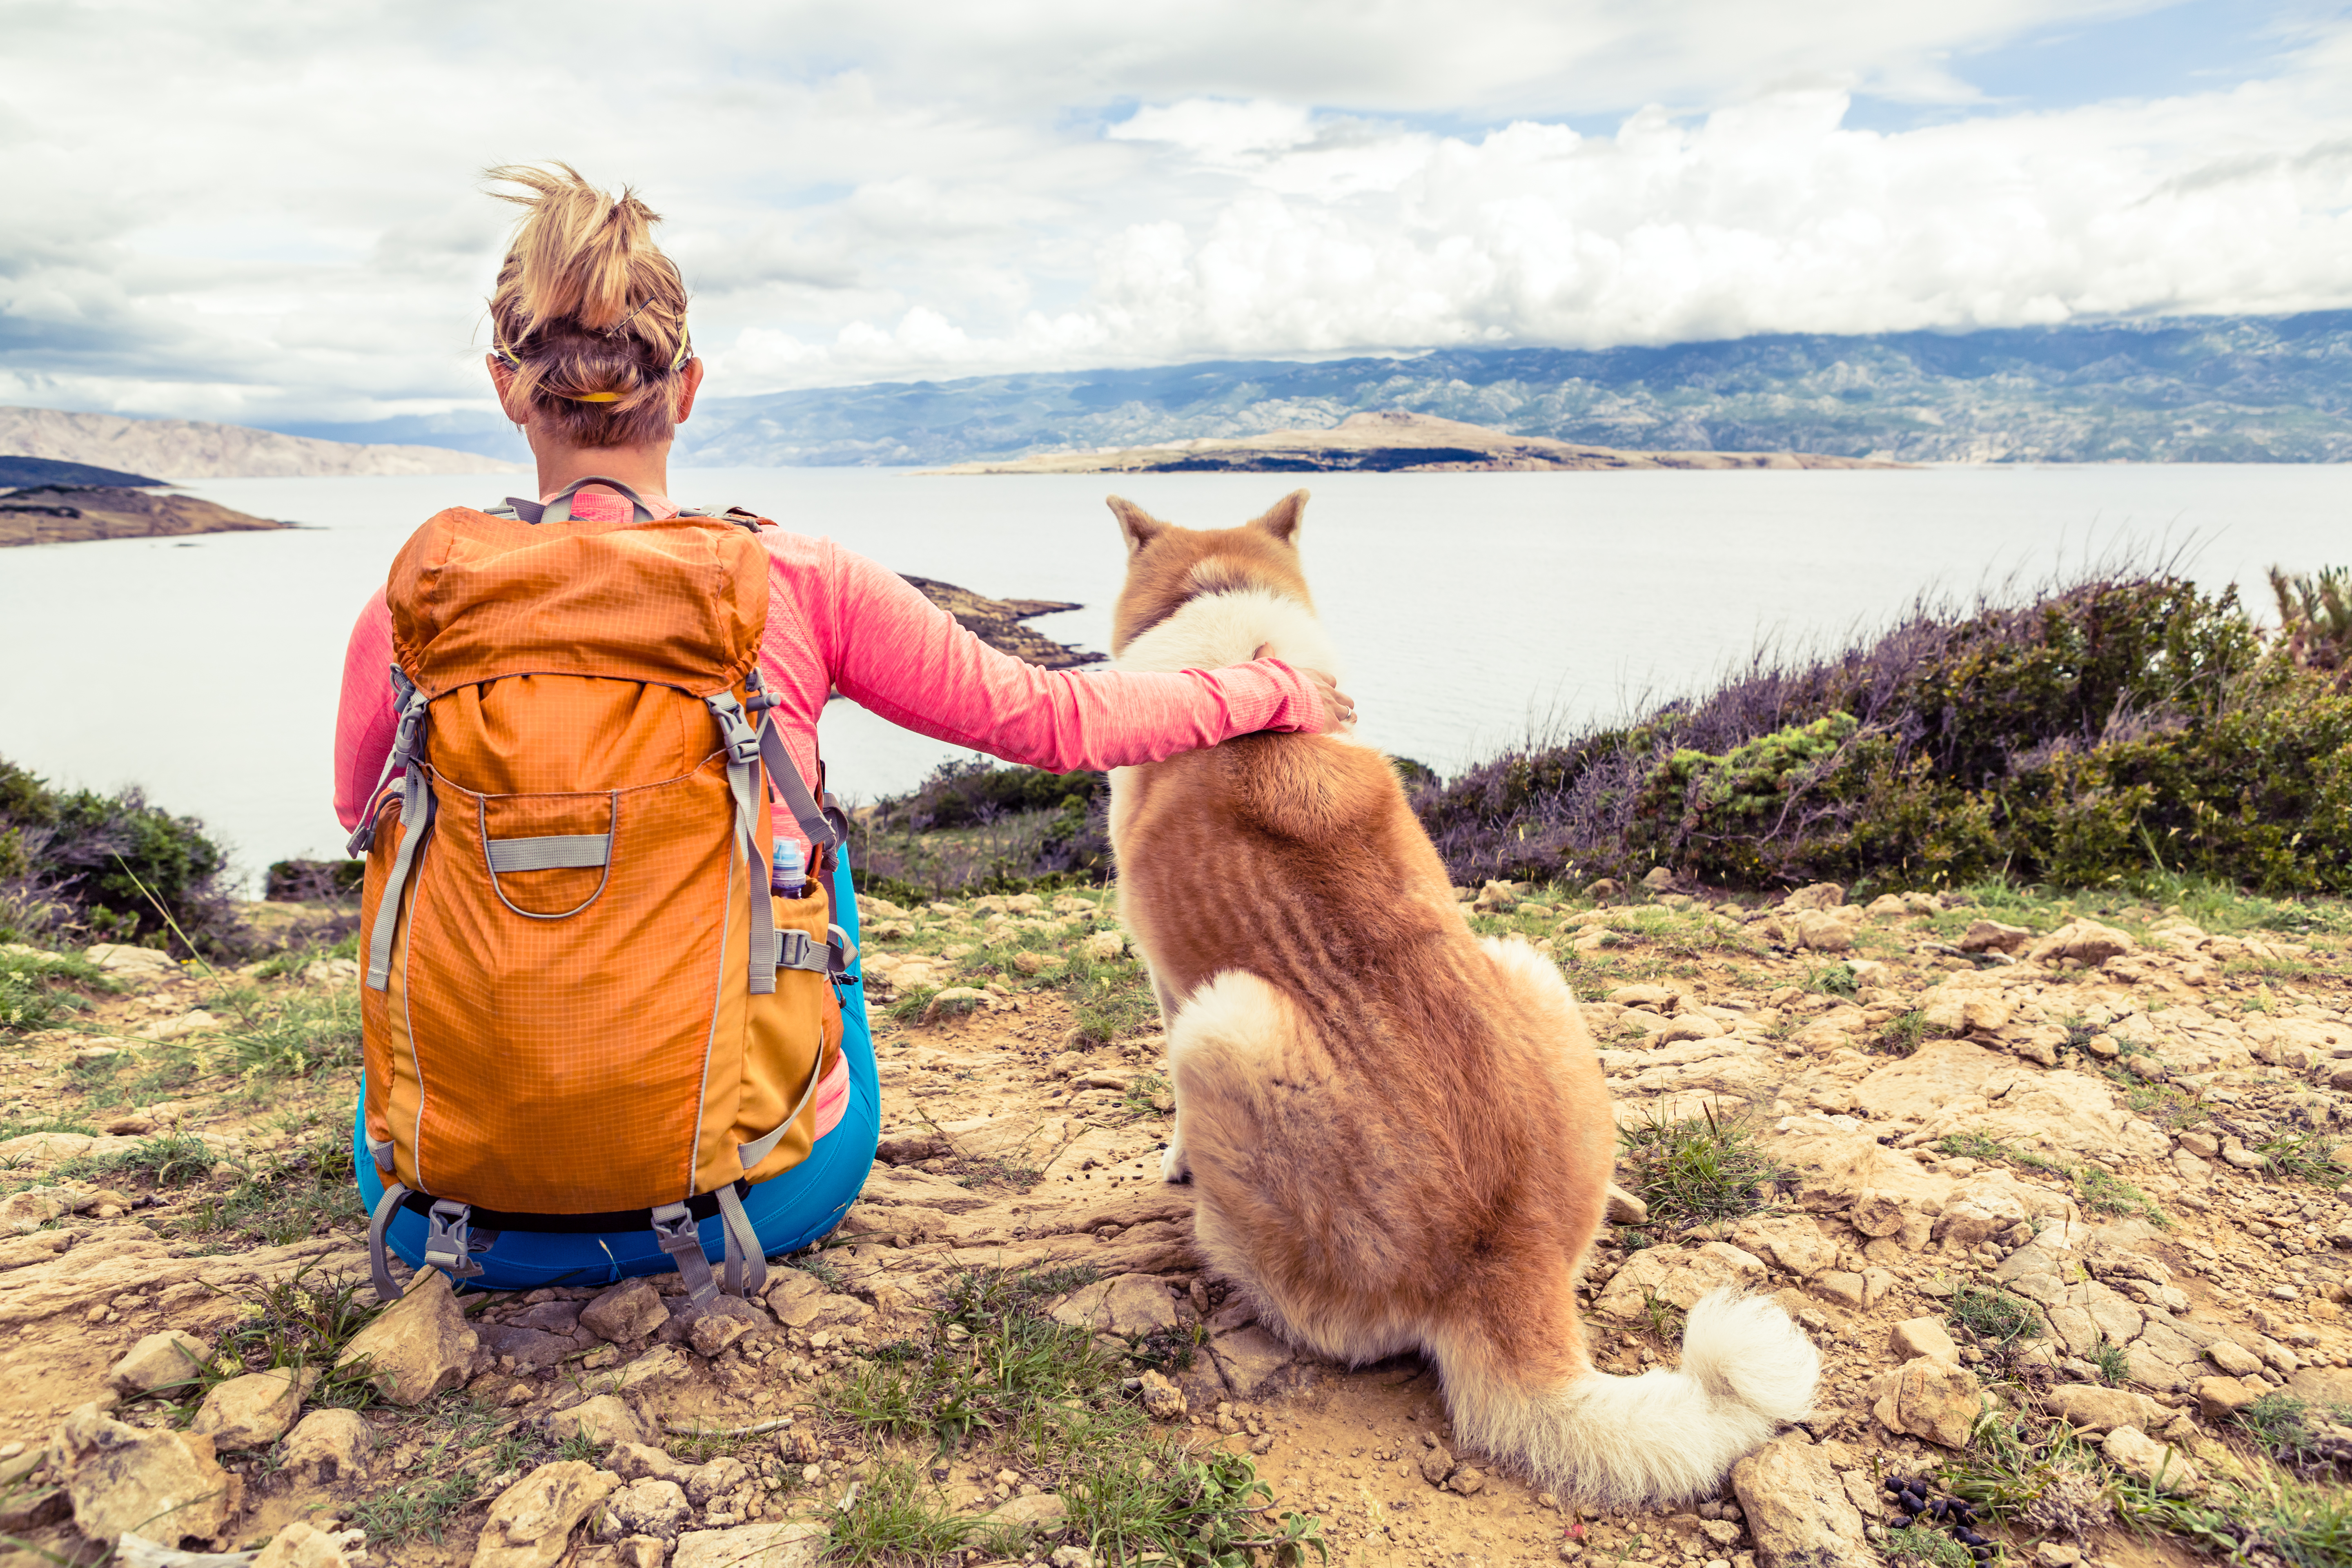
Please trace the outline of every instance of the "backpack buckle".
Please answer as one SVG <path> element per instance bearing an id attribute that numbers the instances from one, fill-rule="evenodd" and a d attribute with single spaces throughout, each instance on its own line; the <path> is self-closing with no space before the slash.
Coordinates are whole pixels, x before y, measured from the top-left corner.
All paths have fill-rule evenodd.
<path id="1" fill-rule="evenodd" d="M 448 1200 L 435 1200 L 428 1212 L 428 1235 L 424 1258 L 425 1267 L 438 1268 L 455 1279 L 471 1278 L 484 1273 L 484 1268 L 471 1258 L 470 1205 Z"/>

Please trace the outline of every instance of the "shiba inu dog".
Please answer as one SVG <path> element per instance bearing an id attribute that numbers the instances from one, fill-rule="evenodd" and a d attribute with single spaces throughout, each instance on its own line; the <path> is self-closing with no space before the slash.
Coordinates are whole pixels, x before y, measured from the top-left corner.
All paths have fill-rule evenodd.
<path id="1" fill-rule="evenodd" d="M 1816 1349 L 1772 1301 L 1719 1290 L 1689 1311 L 1680 1369 L 1611 1377 L 1592 1367 L 1577 1313 L 1574 1280 L 1604 1215 L 1617 1136 L 1601 1067 L 1560 972 L 1524 941 L 1477 938 L 1385 757 L 1347 734 L 1259 734 L 1112 773 L 1111 823 L 1124 918 L 1150 967 L 1167 1021 L 1178 1114 L 1163 1174 L 1197 1185 L 1197 1243 L 1213 1269 L 1238 1287 L 1269 1329 L 1321 1355 L 1357 1364 L 1417 1348 L 1437 1363 L 1459 1437 L 1563 1496 L 1613 1507 L 1711 1494 L 1734 1461 L 1810 1409 L 1820 1372 Z M 1307 492 L 1298 490 L 1243 528 L 1188 531 L 1111 499 L 1130 553 L 1112 641 L 1118 668 L 1213 668 L 1267 653 L 1338 676 L 1341 667 L 1318 619 L 1295 546 Z"/>

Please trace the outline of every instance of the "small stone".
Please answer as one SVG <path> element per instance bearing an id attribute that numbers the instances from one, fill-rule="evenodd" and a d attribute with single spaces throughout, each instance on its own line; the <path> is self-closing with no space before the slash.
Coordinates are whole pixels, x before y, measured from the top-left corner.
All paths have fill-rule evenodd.
<path id="1" fill-rule="evenodd" d="M 666 1542 L 675 1541 L 693 1521 L 693 1509 L 682 1487 L 673 1480 L 644 1477 L 612 1493 L 604 1503 L 615 1525 L 625 1533 L 655 1537 Z"/>
<path id="2" fill-rule="evenodd" d="M 546 1423 L 551 1436 L 559 1441 L 576 1434 L 599 1446 L 646 1442 L 651 1434 L 626 1403 L 613 1394 L 593 1396 L 578 1405 L 550 1416 Z"/>
<path id="3" fill-rule="evenodd" d="M 2048 1390 L 2042 1395 L 2044 1407 L 2078 1428 L 2092 1432 L 2105 1432 L 2127 1426 L 2147 1429 L 2159 1427 L 2171 1419 L 2171 1412 L 2150 1398 L 2127 1390 L 2080 1384 L 2058 1385 Z"/>
<path id="4" fill-rule="evenodd" d="M 111 1366 L 107 1376 L 108 1384 L 130 1398 L 195 1383 L 211 1353 L 210 1345 L 182 1331 L 172 1329 L 142 1337 Z"/>
<path id="5" fill-rule="evenodd" d="M 190 1430 L 212 1438 L 217 1451 L 264 1449 L 290 1430 L 319 1373 L 317 1368 L 293 1369 L 280 1368 L 226 1379 L 209 1393 L 191 1423 Z"/>
<path id="6" fill-rule="evenodd" d="M 1822 1273 L 1810 1282 L 1810 1287 L 1813 1293 L 1835 1304 L 1850 1309 L 1860 1309 L 1864 1304 L 1866 1293 L 1865 1282 L 1861 1275 L 1848 1271 L 1832 1270 Z"/>
<path id="7" fill-rule="evenodd" d="M 1932 1356 L 1921 1356 L 1879 1377 L 1873 1384 L 1874 1414 L 1888 1429 L 1927 1439 L 1952 1449 L 1965 1448 L 1982 1406 L 1982 1391 L 1975 1377 L 1959 1364 Z"/>
<path id="8" fill-rule="evenodd" d="M 670 1315 L 651 1280 L 641 1278 L 630 1279 L 598 1295 L 581 1310 L 580 1325 L 609 1342 L 625 1343 L 648 1340 L 668 1321 Z"/>
<path id="9" fill-rule="evenodd" d="M 958 1016 L 987 1005 L 991 999 L 987 991 L 969 986 L 951 986 L 938 991 L 925 1005 L 921 1017 L 922 1024 L 929 1025 Z"/>
<path id="10" fill-rule="evenodd" d="M 1517 895 L 1509 883 L 1491 879 L 1485 882 L 1473 902 L 1473 912 L 1485 914 L 1506 913 L 1517 909 L 1520 901 Z"/>
<path id="11" fill-rule="evenodd" d="M 165 1546 L 176 1546 L 184 1536 L 215 1537 L 237 1510 L 239 1486 L 218 1466 L 210 1438 L 173 1429 L 140 1429 L 111 1419 L 96 1401 L 69 1415 L 53 1437 L 51 1464 L 70 1500 L 77 1530 L 92 1540 L 111 1542 L 130 1533 Z"/>
<path id="12" fill-rule="evenodd" d="M 1126 938 L 1118 931 L 1097 931 L 1086 938 L 1085 950 L 1090 958 L 1098 961 L 1116 960 L 1125 955 Z"/>
<path id="13" fill-rule="evenodd" d="M 2111 1463 L 2145 1481 L 2174 1493 L 2193 1493 L 2202 1489 L 2202 1478 L 2193 1463 L 2167 1445 L 2152 1438 L 2137 1428 L 2125 1425 L 2109 1433 L 2101 1449 Z"/>
<path id="14" fill-rule="evenodd" d="M 1992 951 L 2013 952 L 2032 941 L 2033 933 L 2027 928 L 1985 920 L 1973 921 L 1956 944 L 1965 952 L 1979 952 Z"/>
<path id="15" fill-rule="evenodd" d="M 1616 879 L 1604 877 L 1596 879 L 1584 888 L 1584 896 L 1597 902 L 1605 902 L 1623 897 L 1623 884 Z"/>
<path id="16" fill-rule="evenodd" d="M 1419 1469 L 1426 1482 L 1433 1487 L 1442 1487 L 1455 1468 L 1454 1458 L 1443 1443 L 1433 1441 L 1420 1458 Z"/>
<path id="17" fill-rule="evenodd" d="M 1462 1466 L 1447 1478 L 1445 1484 L 1447 1489 L 1465 1496 L 1475 1495 L 1484 1489 L 1486 1479 L 1482 1472 L 1473 1467 Z"/>
<path id="18" fill-rule="evenodd" d="M 2193 1392 L 2199 1405 L 2200 1414 L 2208 1421 L 2219 1425 L 2268 1393 L 2266 1384 L 2250 1384 L 2235 1377 L 2220 1376 L 2200 1379 L 2195 1384 Z"/>
<path id="19" fill-rule="evenodd" d="M 413 1276 L 404 1295 L 350 1341 L 335 1364 L 339 1370 L 352 1369 L 364 1363 L 381 1394 L 392 1403 L 412 1407 L 465 1381 L 479 1338 L 467 1323 L 446 1275 L 436 1269 L 425 1269 Z"/>
<path id="20" fill-rule="evenodd" d="M 1609 1223 L 1618 1225 L 1640 1225 L 1647 1222 L 1647 1207 L 1643 1200 L 1625 1191 L 1612 1183 L 1608 1188 L 1607 1218 Z"/>
<path id="21" fill-rule="evenodd" d="M 355 1530 L 330 1534 L 304 1521 L 294 1521 L 285 1525 L 252 1562 L 252 1568 L 350 1568 L 352 1560 L 349 1553 L 362 1547 L 365 1538 L 364 1531 Z"/>
<path id="22" fill-rule="evenodd" d="M 1013 967 L 1020 973 L 1026 975 L 1037 975 L 1055 964 L 1055 961 L 1045 954 L 1034 952 L 1024 952 L 1014 954 L 1013 961 Z"/>
<path id="23" fill-rule="evenodd" d="M 805 1521 L 764 1522 L 729 1529 L 685 1532 L 679 1538 L 668 1568 L 816 1568 L 829 1536 L 825 1525 Z"/>
<path id="24" fill-rule="evenodd" d="M 2204 1352 L 2207 1358 L 2224 1373 L 2241 1378 L 2259 1373 L 2263 1364 L 2260 1358 L 2230 1340 L 2216 1340 L 2207 1346 Z"/>
<path id="25" fill-rule="evenodd" d="M 1068 1504 L 1057 1494 L 1047 1492 L 1026 1497 L 1014 1498 L 989 1513 L 986 1518 L 989 1524 L 1009 1528 L 1051 1528 L 1059 1525 L 1067 1515 Z"/>
<path id="26" fill-rule="evenodd" d="M 472 1568 L 551 1568 L 568 1551 L 570 1531 L 612 1492 L 614 1478 L 581 1460 L 562 1460 L 542 1465 L 502 1491 L 492 1502 L 472 1560 Z"/>
<path id="27" fill-rule="evenodd" d="M 1147 1370 L 1140 1377 L 1140 1398 L 1147 1414 L 1156 1420 L 1171 1421 L 1182 1419 L 1188 1413 L 1188 1403 L 1181 1388 L 1158 1371 Z"/>
<path id="28" fill-rule="evenodd" d="M 342 1408 L 324 1408 L 304 1415 L 287 1437 L 279 1457 L 281 1468 L 327 1484 L 363 1478 L 373 1438 L 365 1420 L 355 1411 Z"/>
<path id="29" fill-rule="evenodd" d="M 1798 1434 L 1771 1441 L 1734 1466 L 1730 1479 L 1754 1544 L 1759 1568 L 1880 1568 L 1881 1557 L 1864 1537 L 1864 1520 L 1852 1503 L 1826 1450 Z"/>
<path id="30" fill-rule="evenodd" d="M 1076 1545 L 1063 1545 L 1055 1550 L 1048 1560 L 1051 1568 L 1094 1568 L 1094 1557 L 1085 1547 Z"/>
<path id="31" fill-rule="evenodd" d="M 1924 1355 L 1955 1363 L 1959 1361 L 1958 1348 L 1938 1317 L 1920 1317 L 1899 1322 L 1894 1327 L 1890 1338 L 1891 1346 L 1897 1357 L 1906 1361 Z"/>
<path id="32" fill-rule="evenodd" d="M 707 1358 L 714 1358 L 755 1331 L 755 1324 L 742 1318 L 731 1315 L 706 1314 L 696 1319 L 688 1331 L 688 1341 L 696 1352 Z"/>

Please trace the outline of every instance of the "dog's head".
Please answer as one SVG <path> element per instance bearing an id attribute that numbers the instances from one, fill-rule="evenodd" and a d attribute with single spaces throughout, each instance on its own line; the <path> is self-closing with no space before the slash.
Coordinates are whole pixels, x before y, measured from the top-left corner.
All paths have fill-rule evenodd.
<path id="1" fill-rule="evenodd" d="M 1188 602 L 1207 595 L 1259 589 L 1294 598 L 1311 610 L 1312 603 L 1301 569 L 1296 539 L 1308 492 L 1301 489 L 1283 498 L 1261 516 L 1237 528 L 1193 531 L 1161 521 L 1120 497 L 1108 498 L 1129 550 L 1127 579 L 1114 607 L 1113 654 L 1121 654 L 1137 637 L 1172 616 Z"/>

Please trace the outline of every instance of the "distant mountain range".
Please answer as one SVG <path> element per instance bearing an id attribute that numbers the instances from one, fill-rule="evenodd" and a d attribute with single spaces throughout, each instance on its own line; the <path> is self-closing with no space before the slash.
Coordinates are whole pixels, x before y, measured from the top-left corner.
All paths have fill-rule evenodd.
<path id="1" fill-rule="evenodd" d="M 1012 374 L 706 398 L 680 436 L 679 461 L 700 466 L 929 465 L 1330 426 L 1354 413 L 1397 407 L 1522 435 L 1638 450 L 1790 451 L 1922 461 L 2352 461 L 2352 310 L 2280 317 L 2198 317 L 1948 333 L 1774 335 L 1657 348 L 1450 350 L 1408 358 L 1220 362 L 1139 370 Z M 509 458 L 522 454 L 511 427 L 488 415 L 458 413 L 355 426 L 285 426 L 299 435 L 437 443 Z"/>
<path id="2" fill-rule="evenodd" d="M 136 419 L 109 415 L 19 407 L 0 407 L 0 455 L 127 471 L 127 478 L 155 474 L 174 480 L 258 476 L 322 476 L 504 472 L 516 465 L 472 451 L 425 446 L 357 445 L 238 426 L 172 419 Z"/>

